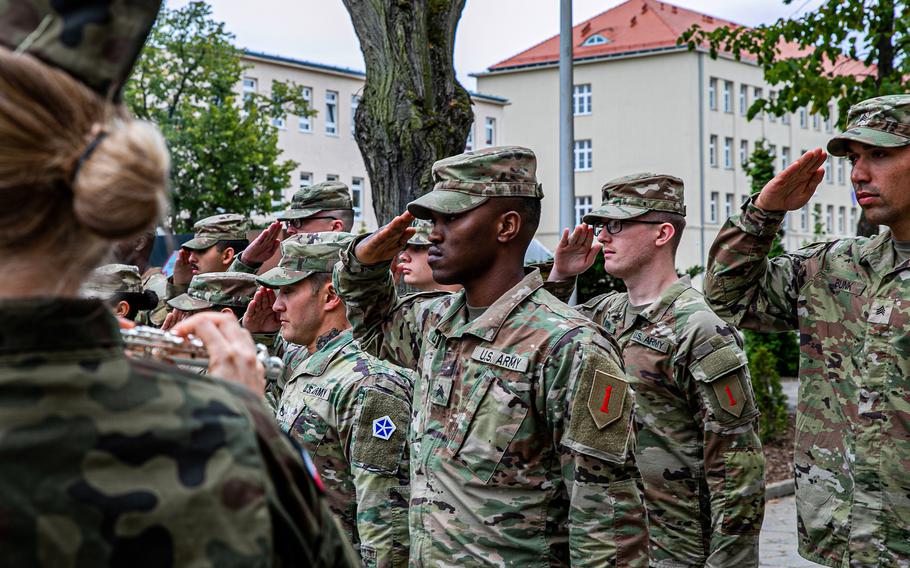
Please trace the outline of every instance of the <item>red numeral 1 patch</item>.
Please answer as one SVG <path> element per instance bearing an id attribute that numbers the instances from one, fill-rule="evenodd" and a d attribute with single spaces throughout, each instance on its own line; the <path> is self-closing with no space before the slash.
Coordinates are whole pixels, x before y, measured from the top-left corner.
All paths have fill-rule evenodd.
<path id="1" fill-rule="evenodd" d="M 591 390 L 588 396 L 588 410 L 598 429 L 601 429 L 620 418 L 623 414 L 624 401 L 629 387 L 626 381 L 598 370 L 594 374 Z"/>
<path id="2" fill-rule="evenodd" d="M 743 403 L 745 396 L 738 374 L 731 374 L 714 381 L 713 384 L 714 391 L 720 406 L 723 410 L 737 417 L 741 416 L 744 407 Z"/>

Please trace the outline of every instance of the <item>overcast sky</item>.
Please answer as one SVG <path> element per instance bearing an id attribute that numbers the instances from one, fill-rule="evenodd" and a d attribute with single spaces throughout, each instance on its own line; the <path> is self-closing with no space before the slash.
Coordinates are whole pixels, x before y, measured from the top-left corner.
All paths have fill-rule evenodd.
<path id="1" fill-rule="evenodd" d="M 320 63 L 363 70 L 364 66 L 357 39 L 342 0 L 209 0 L 216 19 L 225 22 L 228 30 L 235 34 L 238 47 Z M 559 23 L 559 0 L 467 0 L 456 37 L 455 62 L 458 78 L 467 89 L 474 89 L 476 81 L 468 74 L 478 72 L 558 33 Z M 803 13 L 820 5 L 823 0 L 796 0 L 787 6 L 780 0 L 675 0 L 676 5 L 746 25 L 755 25 Z M 573 19 L 576 24 L 619 4 L 622 0 L 574 0 Z M 183 7 L 189 0 L 168 0 L 169 7 Z"/>

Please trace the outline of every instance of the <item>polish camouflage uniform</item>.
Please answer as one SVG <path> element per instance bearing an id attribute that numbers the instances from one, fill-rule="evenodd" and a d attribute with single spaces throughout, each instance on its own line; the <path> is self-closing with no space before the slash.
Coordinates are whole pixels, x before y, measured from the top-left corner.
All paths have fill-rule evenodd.
<path id="1" fill-rule="evenodd" d="M 278 424 L 309 452 L 326 485 L 329 504 L 359 551 L 366 567 L 404 567 L 408 561 L 407 509 L 408 505 L 408 452 L 406 444 L 413 381 L 407 373 L 362 351 L 349 329 L 320 338 L 315 353 L 294 357 L 286 371 L 286 380 L 276 406 Z M 331 273 L 340 251 L 353 237 L 348 233 L 325 232 L 294 235 L 283 242 L 281 263 L 258 278 L 259 283 L 272 289 L 295 284 L 316 273 Z"/>
<path id="2" fill-rule="evenodd" d="M 184 243 L 181 248 L 197 251 L 204 251 L 221 241 L 236 240 L 246 240 L 250 225 L 246 216 L 233 213 L 227 213 L 208 217 L 198 221 L 194 225 L 194 238 Z M 167 299 L 170 300 L 186 292 L 189 284 L 175 284 L 172 276 L 168 279 L 167 292 Z M 231 272 L 241 272 L 256 273 L 253 269 L 242 264 L 233 263 L 229 268 Z M 239 250 L 236 256 L 240 256 Z"/>
<path id="3" fill-rule="evenodd" d="M 647 530 L 643 505 L 637 485 L 640 479 L 631 454 L 633 393 L 622 370 L 616 345 L 599 329 L 545 291 L 539 272 L 532 271 L 474 321 L 468 320 L 464 293 L 431 292 L 398 299 L 387 263 L 363 266 L 354 255 L 356 241 L 344 252 L 334 274 L 335 286 L 346 303 L 355 334 L 372 353 L 418 372 L 409 434 L 412 460 L 410 516 L 411 566 L 566 566 L 644 566 L 647 562 Z M 429 217 L 428 210 L 452 213 L 465 212 L 499 196 L 542 197 L 533 153 L 525 148 L 507 147 L 470 152 L 434 163 L 435 190 L 408 205 L 417 218 Z"/>
<path id="4" fill-rule="evenodd" d="M 287 564 L 353 566 L 350 552 L 325 505 L 315 478 L 309 475 L 298 449 L 274 426 L 261 403 L 242 388 L 213 379 L 203 380 L 160 364 L 126 360 L 118 324 L 99 300 L 44 298 L 0 301 L 0 519 L 0 558 L 9 566 L 151 565 L 156 566 L 262 566 Z M 0 41 L 7 49 L 20 49 L 68 72 L 97 91 L 98 95 L 116 100 L 161 3 L 111 0 L 101 3 L 16 1 L 0 2 Z"/>
<path id="5" fill-rule="evenodd" d="M 172 308 L 191 313 L 205 310 L 220 309 L 226 307 L 245 309 L 249 304 L 258 288 L 255 275 L 237 272 L 216 272 L 195 275 L 192 279 L 187 292 L 168 301 L 167 304 Z"/>
<path id="6" fill-rule="evenodd" d="M 577 309 L 616 337 L 621 347 L 623 360 L 636 392 L 637 461 L 642 477 L 649 522 L 651 566 L 672 568 L 702 566 L 744 568 L 758 566 L 758 537 L 764 512 L 764 458 L 756 428 L 757 411 L 740 334 L 714 314 L 686 277 L 664 290 L 659 298 L 642 310 L 634 319 L 627 316 L 630 305 L 628 293 L 609 293 L 592 299 Z M 634 219 L 651 211 L 685 214 L 683 181 L 669 175 L 640 174 L 614 179 L 603 186 L 603 206 L 584 216 L 584 223 L 599 225 L 610 219 Z"/>
<path id="7" fill-rule="evenodd" d="M 873 238 L 858 237 L 813 244 L 769 261 L 766 257 L 785 213 L 760 210 L 751 199 L 740 214 L 728 220 L 712 247 L 706 282 L 706 295 L 719 314 L 742 327 L 763 331 L 800 330 L 800 382 L 794 462 L 800 555 L 827 566 L 910 566 L 910 347 L 910 260 L 897 264 L 892 234 L 888 230 Z M 910 146 L 910 95 L 894 95 L 867 100 L 849 109 L 848 129 L 828 143 L 828 151 L 835 156 L 844 155 L 847 139 L 879 147 Z"/>

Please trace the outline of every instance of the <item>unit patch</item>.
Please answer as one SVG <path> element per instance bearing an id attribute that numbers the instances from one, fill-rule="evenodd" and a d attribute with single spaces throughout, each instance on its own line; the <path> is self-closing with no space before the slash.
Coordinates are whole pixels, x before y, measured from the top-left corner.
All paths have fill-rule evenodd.
<path id="1" fill-rule="evenodd" d="M 602 429 L 622 416 L 625 396 L 628 385 L 625 381 L 596 369 L 588 403 L 588 409 L 598 429 Z"/>
<path id="2" fill-rule="evenodd" d="M 472 359 L 479 362 L 497 366 L 510 370 L 520 372 L 526 372 L 529 366 L 529 362 L 528 358 L 512 354 L 508 354 L 498 351 L 481 347 L 477 347 L 472 354 Z"/>
<path id="3" fill-rule="evenodd" d="M 388 415 L 373 420 L 373 436 L 385 440 L 389 440 L 392 435 L 397 429 L 397 427 Z"/>
<path id="4" fill-rule="evenodd" d="M 720 407 L 727 412 L 737 417 L 741 416 L 744 407 L 746 403 L 745 395 L 739 378 L 739 374 L 731 374 L 722 379 L 714 381 L 712 385 Z"/>
<path id="5" fill-rule="evenodd" d="M 406 439 L 407 429 L 398 427 L 397 424 L 406 424 L 410 414 L 408 402 L 374 388 L 365 388 L 362 392 L 356 424 L 352 435 L 351 448 L 352 465 L 375 472 L 393 473 L 397 471 L 403 455 Z"/>
<path id="6" fill-rule="evenodd" d="M 633 333 L 631 340 L 647 347 L 658 351 L 662 353 L 667 353 L 671 347 L 669 342 L 646 334 L 639 330 Z"/>

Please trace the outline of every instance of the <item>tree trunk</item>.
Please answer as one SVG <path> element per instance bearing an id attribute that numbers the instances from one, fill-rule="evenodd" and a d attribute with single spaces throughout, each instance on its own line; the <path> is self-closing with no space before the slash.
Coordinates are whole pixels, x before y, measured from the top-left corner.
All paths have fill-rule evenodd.
<path id="1" fill-rule="evenodd" d="M 384 224 L 403 211 L 408 202 L 432 189 L 431 166 L 434 161 L 464 151 L 468 130 L 473 120 L 470 96 L 455 78 L 453 55 L 455 32 L 466 0 L 343 0 L 360 42 L 366 65 L 366 82 L 355 119 L 355 136 L 369 175 L 375 213 L 380 224 Z"/>

